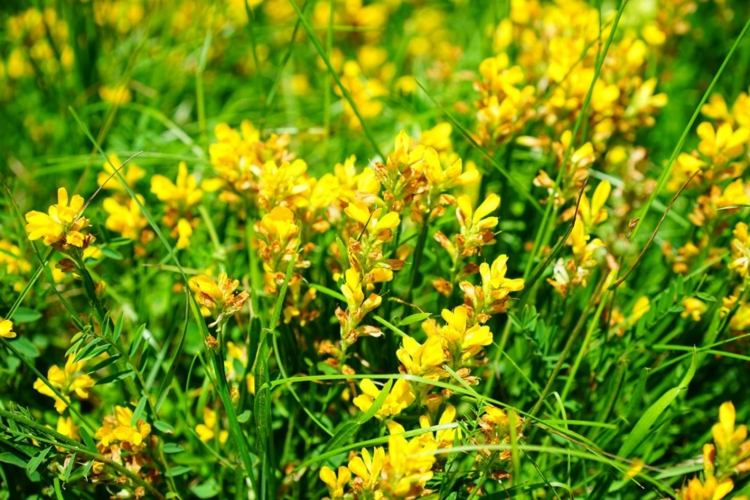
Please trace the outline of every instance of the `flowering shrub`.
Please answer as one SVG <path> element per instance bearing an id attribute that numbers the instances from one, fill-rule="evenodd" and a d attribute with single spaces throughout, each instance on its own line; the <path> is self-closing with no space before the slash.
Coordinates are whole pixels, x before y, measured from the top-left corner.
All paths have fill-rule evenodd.
<path id="1" fill-rule="evenodd" d="M 744 424 L 750 415 L 746 388 L 750 318 L 750 150 L 749 7 L 745 1 L 664 0 L 660 1 L 511 0 L 503 2 L 376 0 L 230 0 L 225 2 L 125 0 L 72 1 L 3 8 L 0 48 L 0 190 L 0 497 L 165 498 L 328 498 L 335 499 L 523 497 L 717 499 L 750 495 L 750 444 Z"/>

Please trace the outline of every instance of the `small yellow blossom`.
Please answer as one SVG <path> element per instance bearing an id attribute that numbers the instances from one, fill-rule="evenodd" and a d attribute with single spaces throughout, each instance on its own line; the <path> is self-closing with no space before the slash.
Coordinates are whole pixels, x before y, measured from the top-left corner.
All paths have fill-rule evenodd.
<path id="1" fill-rule="evenodd" d="M 376 413 L 376 417 L 380 419 L 394 416 L 399 414 L 415 400 L 415 396 L 412 390 L 409 382 L 403 379 L 398 379 L 393 385 L 385 400 Z M 365 379 L 358 385 L 363 393 L 353 399 L 353 403 L 362 411 L 368 411 L 381 392 L 370 379 Z"/>
<path id="2" fill-rule="evenodd" d="M 678 496 L 679 500 L 720 500 L 725 497 L 733 490 L 734 486 L 732 481 L 728 479 L 721 481 L 712 476 L 702 482 L 699 478 L 693 478 L 688 482 L 686 486 L 679 491 Z"/>
<path id="3" fill-rule="evenodd" d="M 63 368 L 61 368 L 57 365 L 53 365 L 48 369 L 47 378 L 50 384 L 60 393 L 66 396 L 74 394 L 81 399 L 88 399 L 89 395 L 89 390 L 94 386 L 95 382 L 89 375 L 83 372 L 84 366 L 84 361 L 76 361 L 73 354 L 69 355 Z M 63 413 L 67 407 L 67 403 L 62 399 L 41 379 L 37 378 L 33 385 L 34 389 L 40 393 L 55 400 L 55 407 L 58 413 Z"/>
<path id="4" fill-rule="evenodd" d="M 99 90 L 99 94 L 102 100 L 106 102 L 117 106 L 129 103 L 132 99 L 132 94 L 130 89 L 125 83 L 120 85 L 114 85 L 110 86 L 106 85 L 101 86 Z"/>
<path id="5" fill-rule="evenodd" d="M 516 292 L 524 289 L 524 280 L 520 278 L 511 279 L 506 277 L 508 256 L 503 254 L 498 256 L 491 265 L 484 262 L 478 267 L 482 283 L 479 287 L 466 281 L 461 283 L 460 286 L 465 296 L 467 304 L 471 305 L 479 323 L 485 323 L 491 316 L 506 311 L 511 292 Z"/>
<path id="6" fill-rule="evenodd" d="M 135 199 L 128 199 L 121 203 L 114 197 L 108 197 L 103 202 L 103 207 L 108 216 L 105 222 L 105 227 L 110 230 L 120 234 L 124 237 L 133 240 L 138 240 L 144 228 L 148 225 L 148 221 L 144 217 L 138 204 Z M 138 195 L 141 204 L 145 203 L 142 197 Z"/>
<path id="7" fill-rule="evenodd" d="M 69 199 L 67 190 L 62 187 L 57 190 L 58 203 L 50 206 L 47 213 L 32 211 L 28 212 L 25 217 L 27 223 L 25 228 L 31 241 L 42 239 L 44 244 L 62 250 L 66 250 L 71 247 L 82 249 L 94 239 L 85 234 L 84 230 L 88 225 L 88 219 L 82 216 L 84 200 L 80 195 L 75 195 Z"/>
<path id="8" fill-rule="evenodd" d="M 700 321 L 702 316 L 707 310 L 707 306 L 704 302 L 697 298 L 693 297 L 688 297 L 682 300 L 682 304 L 684 309 L 681 315 L 684 319 L 690 317 L 694 322 Z"/>
<path id="9" fill-rule="evenodd" d="M 95 436 L 98 441 L 99 447 L 109 447 L 113 445 L 127 445 L 130 450 L 135 451 L 139 450 L 147 444 L 146 441 L 151 432 L 151 426 L 141 418 L 133 424 L 133 411 L 126 407 L 119 406 L 115 406 L 114 415 L 108 415 L 104 417 L 102 426 L 96 431 Z"/>
<path id="10" fill-rule="evenodd" d="M 190 279 L 188 283 L 202 309 L 205 314 L 216 318 L 215 324 L 219 324 L 225 317 L 233 315 L 240 310 L 249 297 L 248 291 L 241 291 L 237 290 L 239 286 L 239 280 L 232 280 L 225 273 L 221 273 L 217 280 L 207 275 L 199 275 Z"/>
<path id="11" fill-rule="evenodd" d="M 124 166 L 116 154 L 110 154 L 102 165 L 103 169 L 97 176 L 97 183 L 104 188 L 113 190 L 125 193 L 126 191 L 114 170 L 118 170 L 127 185 L 131 188 L 135 187 L 136 183 L 145 176 L 146 172 L 142 168 L 130 160 Z"/>
<path id="12" fill-rule="evenodd" d="M 0 317 L 0 338 L 11 339 L 16 337 L 18 335 L 13 330 L 13 324 L 10 320 Z"/>
<path id="13" fill-rule="evenodd" d="M 59 416 L 57 422 L 56 427 L 56 431 L 61 434 L 69 438 L 74 440 L 78 440 L 80 436 L 79 437 L 78 427 L 73 421 L 70 417 Z"/>
<path id="14" fill-rule="evenodd" d="M 727 123 L 720 125 L 716 130 L 710 122 L 703 122 L 697 127 L 696 132 L 701 140 L 699 144 L 698 149 L 702 154 L 712 160 L 715 165 L 722 165 L 735 158 L 742 153 L 750 138 L 750 130 L 741 127 L 736 130 L 733 129 L 731 124 Z"/>
<path id="15" fill-rule="evenodd" d="M 381 474 L 385 463 L 385 450 L 381 446 L 374 449 L 372 456 L 367 449 L 362 449 L 360 455 L 355 457 L 349 461 L 348 466 L 349 470 L 362 481 L 362 488 L 368 491 L 373 491 L 379 483 Z"/>
<path id="16" fill-rule="evenodd" d="M 203 411 L 204 422 L 196 425 L 195 430 L 199 437 L 204 442 L 208 442 L 215 438 L 218 424 L 217 415 L 215 411 L 206 406 Z M 228 432 L 225 430 L 219 430 L 219 443 L 224 444 L 228 437 Z"/>
<path id="17" fill-rule="evenodd" d="M 441 367 L 446 360 L 445 354 L 443 350 L 442 340 L 438 337 L 433 337 L 429 338 L 422 344 L 418 343 L 414 338 L 406 336 L 402 341 L 402 347 L 398 350 L 396 354 L 399 360 L 403 365 L 408 374 L 430 378 L 440 378 L 444 373 Z"/>
<path id="18" fill-rule="evenodd" d="M 345 488 L 351 479 L 351 472 L 347 467 L 341 466 L 338 469 L 338 474 L 330 468 L 324 465 L 320 470 L 319 475 L 320 479 L 328 486 L 330 497 L 335 500 L 343 497 Z"/>

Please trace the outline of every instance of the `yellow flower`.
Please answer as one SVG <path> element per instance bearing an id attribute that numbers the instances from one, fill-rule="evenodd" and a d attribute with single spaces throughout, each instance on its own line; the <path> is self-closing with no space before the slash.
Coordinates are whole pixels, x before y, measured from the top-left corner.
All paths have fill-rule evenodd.
<path id="1" fill-rule="evenodd" d="M 68 417 L 59 416 L 57 422 L 56 427 L 56 431 L 61 434 L 71 439 L 75 440 L 79 440 L 78 426 L 73 422 L 72 418 Z"/>
<path id="2" fill-rule="evenodd" d="M 177 231 L 178 239 L 176 245 L 176 249 L 183 249 L 189 246 L 190 239 L 193 233 L 193 228 L 191 224 L 188 220 L 184 218 L 179 218 L 176 229 Z"/>
<path id="3" fill-rule="evenodd" d="M 345 280 L 340 289 L 345 298 L 347 306 L 346 311 L 338 307 L 336 314 L 341 326 L 342 339 L 349 344 L 354 344 L 360 335 L 379 336 L 383 333 L 378 328 L 367 326 L 358 326 L 368 313 L 377 308 L 382 303 L 382 298 L 373 292 L 365 296 L 365 285 L 359 272 L 352 268 L 348 268 L 344 274 Z M 379 274 L 381 278 L 387 277 L 380 271 L 373 271 L 374 274 L 368 274 L 367 279 L 377 279 Z"/>
<path id="4" fill-rule="evenodd" d="M 154 175 L 151 180 L 151 192 L 155 194 L 157 198 L 171 207 L 183 212 L 200 202 L 202 198 L 203 192 L 198 185 L 197 178 L 192 175 L 188 175 L 186 162 L 180 162 L 178 168 L 178 173 L 175 183 L 162 175 Z"/>
<path id="5" fill-rule="evenodd" d="M 368 206 L 361 202 L 353 202 L 346 207 L 345 212 L 351 219 L 366 227 L 368 232 L 383 241 L 387 241 L 391 239 L 392 231 L 398 227 L 400 223 L 400 216 L 395 212 L 389 212 L 382 215 L 382 209 L 376 209 L 371 212 Z"/>
<path id="6" fill-rule="evenodd" d="M 678 492 L 678 498 L 681 500 L 720 500 L 730 493 L 734 487 L 733 482 L 729 479 L 718 481 L 714 476 L 706 478 L 703 482 L 698 478 L 692 478 L 685 487 Z"/>
<path id="7" fill-rule="evenodd" d="M 385 461 L 385 451 L 381 446 L 374 449 L 372 456 L 366 449 L 362 449 L 360 456 L 356 456 L 348 462 L 348 469 L 361 480 L 363 489 L 373 491 L 379 483 L 381 474 Z"/>
<path id="8" fill-rule="evenodd" d="M 101 86 L 99 90 L 99 95 L 103 101 L 116 105 L 128 104 L 132 98 L 132 94 L 127 85 L 123 84 L 121 85 L 114 85 L 110 86 L 106 85 Z"/>
<path id="9" fill-rule="evenodd" d="M 745 205 L 750 205 L 750 196 L 745 185 L 741 179 L 738 179 L 728 185 L 717 199 L 716 204 L 717 208 L 726 208 Z"/>
<path id="10" fill-rule="evenodd" d="M 209 442 L 215 437 L 218 424 L 216 412 L 208 407 L 204 407 L 203 413 L 204 417 L 204 422 L 196 426 L 195 430 L 199 437 L 204 442 Z M 228 437 L 228 432 L 224 430 L 219 430 L 219 441 L 221 444 L 225 443 Z"/>
<path id="11" fill-rule="evenodd" d="M 124 237 L 133 240 L 139 240 L 142 230 L 149 224 L 142 214 L 138 203 L 133 199 L 125 200 L 122 204 L 114 197 L 108 197 L 103 202 L 103 208 L 107 212 L 108 216 L 105 222 L 105 227 L 110 230 L 119 233 Z M 144 203 L 143 198 L 138 194 L 139 202 Z"/>
<path id="12" fill-rule="evenodd" d="M 415 396 L 412 390 L 409 382 L 403 379 L 398 379 L 393 385 L 385 400 L 376 413 L 376 417 L 380 419 L 397 415 L 411 404 L 415 400 Z M 375 400 L 379 395 L 380 391 L 370 379 L 365 379 L 358 385 L 363 393 L 354 398 L 353 402 L 361 411 L 366 412 L 372 405 Z"/>
<path id="13" fill-rule="evenodd" d="M 101 427 L 96 431 L 95 436 L 99 442 L 99 446 L 106 447 L 117 444 L 128 444 L 133 452 L 137 451 L 146 445 L 146 438 L 151 434 L 151 426 L 141 418 L 135 423 L 133 423 L 134 412 L 127 407 L 115 406 L 115 410 L 114 415 L 109 415 L 105 416 Z"/>
<path id="14" fill-rule="evenodd" d="M 735 332 L 745 332 L 750 330 L 750 303 L 743 303 L 737 310 L 730 320 L 729 325 L 730 329 Z"/>
<path id="15" fill-rule="evenodd" d="M 263 216 L 260 222 L 260 229 L 262 233 L 268 236 L 271 241 L 278 241 L 283 244 L 299 232 L 299 228 L 295 223 L 294 213 L 288 208 L 283 206 L 276 206 L 269 213 Z"/>
<path id="16" fill-rule="evenodd" d="M 500 206 L 500 197 L 491 192 L 486 198 L 475 210 L 473 210 L 470 198 L 464 195 L 459 197 L 457 201 L 458 206 L 457 215 L 460 224 L 464 227 L 480 230 L 492 229 L 498 224 L 498 217 L 490 217 L 488 216 Z"/>
<path id="17" fill-rule="evenodd" d="M 503 312 L 507 309 L 507 304 L 510 297 L 510 293 L 519 291 L 524 288 L 524 282 L 522 278 L 511 279 L 506 277 L 508 256 L 503 254 L 496 258 L 491 265 L 484 262 L 478 267 L 482 282 L 482 286 L 476 286 L 467 281 L 459 284 L 465 295 L 467 303 L 471 305 L 479 323 L 484 323 L 489 320 L 491 315 Z"/>
<path id="18" fill-rule="evenodd" d="M 442 342 L 439 337 L 430 337 L 422 344 L 418 343 L 414 338 L 408 336 L 403 338 L 401 347 L 396 354 L 399 360 L 403 365 L 407 373 L 418 376 L 423 376 L 429 378 L 438 378 L 443 375 L 444 371 L 440 368 L 445 361 L 445 355 L 443 349 Z"/>
<path id="19" fill-rule="evenodd" d="M 460 234 L 455 237 L 455 241 L 451 241 L 440 231 L 436 232 L 435 238 L 440 244 L 447 251 L 454 263 L 462 257 L 474 255 L 478 252 L 480 247 L 494 242 L 494 234 L 493 229 L 499 222 L 498 218 L 490 215 L 500 205 L 500 198 L 492 192 L 476 209 L 472 209 L 472 202 L 470 197 L 466 195 L 459 196 L 456 200 L 457 207 L 456 216 L 460 226 Z"/>
<path id="20" fill-rule="evenodd" d="M 456 427 L 457 428 L 442 429 L 435 432 L 434 440 L 437 448 L 447 448 L 453 446 L 455 439 L 461 435 L 460 428 Z M 453 405 L 448 404 L 438 420 L 437 425 L 445 425 L 455 422 L 456 413 L 456 409 Z M 432 425 L 428 416 L 422 415 L 420 418 L 420 428 L 427 428 Z"/>
<path id="21" fill-rule="evenodd" d="M 489 327 L 470 323 L 469 310 L 464 304 L 451 310 L 445 309 L 440 313 L 446 324 L 438 329 L 426 328 L 428 336 L 439 335 L 449 355 L 454 368 L 461 362 L 467 361 L 478 354 L 483 347 L 492 343 L 492 333 Z"/>
<path id="22" fill-rule="evenodd" d="M 66 396 L 74 393 L 81 399 L 88 399 L 89 393 L 89 389 L 94 386 L 95 382 L 88 374 L 83 373 L 84 365 L 83 361 L 75 361 L 75 355 L 69 355 L 63 369 L 57 365 L 53 365 L 48 369 L 47 378 L 50 384 L 62 394 Z M 53 391 L 46 383 L 39 378 L 37 378 L 33 386 L 38 392 L 55 400 L 55 408 L 59 413 L 63 413 L 67 407 L 67 403 L 60 398 Z"/>
<path id="23" fill-rule="evenodd" d="M 704 302 L 697 298 L 693 297 L 686 297 L 682 302 L 683 307 L 683 311 L 680 315 L 684 318 L 690 317 L 694 321 L 700 321 L 702 314 L 707 311 L 707 306 Z"/>
<path id="24" fill-rule="evenodd" d="M 61 187 L 57 191 L 58 203 L 50 206 L 47 213 L 32 211 L 28 212 L 25 217 L 27 223 L 25 228 L 30 240 L 34 241 L 41 239 L 45 245 L 65 250 L 71 247 L 82 248 L 92 241 L 83 231 L 88 225 L 88 219 L 82 216 L 84 200 L 80 195 L 74 195 L 70 200 L 66 189 Z"/>
<path id="25" fill-rule="evenodd" d="M 239 284 L 239 280 L 232 280 L 225 273 L 221 273 L 217 280 L 207 275 L 199 275 L 190 279 L 188 283 L 195 296 L 198 303 L 202 306 L 204 314 L 212 316 L 216 318 L 216 324 L 220 323 L 225 317 L 230 316 L 238 312 L 249 297 L 248 291 L 238 291 Z"/>
<path id="26" fill-rule="evenodd" d="M 701 153 L 712 160 L 715 165 L 722 165 L 740 155 L 743 151 L 750 138 L 750 130 L 741 127 L 734 131 L 730 123 L 723 123 L 716 130 L 710 122 L 703 122 L 697 127 L 696 131 L 701 140 L 699 144 L 698 149 Z"/>
<path id="27" fill-rule="evenodd" d="M 726 454 L 735 454 L 738 448 L 747 438 L 747 428 L 745 425 L 735 426 L 736 415 L 734 405 L 730 402 L 724 402 L 719 409 L 719 422 L 712 427 L 712 435 L 717 449 L 720 456 Z"/>
<path id="28" fill-rule="evenodd" d="M 5 240 L 0 240 L 0 266 L 5 266 L 5 272 L 12 275 L 28 273 L 31 269 L 31 265 L 27 260 L 23 258 L 20 247 Z"/>
<path id="29" fill-rule="evenodd" d="M 648 296 L 642 296 L 638 298 L 633 306 L 629 320 L 633 324 L 636 322 L 646 314 L 650 309 L 650 302 Z"/>
<path id="30" fill-rule="evenodd" d="M 104 188 L 122 192 L 126 192 L 120 181 L 115 173 L 115 169 L 119 170 L 125 182 L 129 187 L 133 188 L 138 181 L 145 176 L 145 171 L 139 166 L 131 161 L 123 166 L 118 156 L 114 154 L 110 154 L 107 161 L 102 166 L 104 170 L 97 175 L 97 183 Z"/>
<path id="31" fill-rule="evenodd" d="M 586 228 L 589 229 L 606 220 L 608 215 L 604 206 L 608 198 L 611 191 L 611 186 L 609 182 L 605 180 L 598 184 L 593 195 L 591 203 L 586 195 L 582 195 L 579 207 L 579 213 Z"/>
<path id="32" fill-rule="evenodd" d="M 351 474 L 348 468 L 343 466 L 338 467 L 338 476 L 330 467 L 324 466 L 320 469 L 319 478 L 326 484 L 329 490 L 330 498 L 335 499 L 342 498 L 344 495 L 344 489 L 351 479 Z"/>
<path id="33" fill-rule="evenodd" d="M 16 337 L 18 335 L 13 330 L 13 324 L 10 320 L 0 317 L 0 338 L 11 339 Z"/>
<path id="34" fill-rule="evenodd" d="M 435 462 L 435 456 L 434 452 L 437 448 L 437 444 L 430 434 L 423 434 L 408 441 L 404 436 L 404 430 L 402 426 L 394 422 L 389 422 L 390 435 L 388 443 L 388 453 L 386 463 L 386 472 L 389 488 L 396 498 L 408 497 L 413 491 L 420 491 L 432 477 L 432 468 Z"/>

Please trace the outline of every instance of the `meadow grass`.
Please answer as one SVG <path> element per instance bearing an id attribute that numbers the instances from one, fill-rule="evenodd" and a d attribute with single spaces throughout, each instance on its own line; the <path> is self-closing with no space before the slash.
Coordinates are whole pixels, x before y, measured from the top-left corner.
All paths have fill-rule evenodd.
<path id="1" fill-rule="evenodd" d="M 0 145 L 0 344 L 0 493 L 1 497 L 292 498 L 741 498 L 750 492 L 747 388 L 750 326 L 750 211 L 749 5 L 741 1 L 436 1 L 240 0 L 227 2 L 98 0 L 94 2 L 10 2 L 0 8 Z"/>

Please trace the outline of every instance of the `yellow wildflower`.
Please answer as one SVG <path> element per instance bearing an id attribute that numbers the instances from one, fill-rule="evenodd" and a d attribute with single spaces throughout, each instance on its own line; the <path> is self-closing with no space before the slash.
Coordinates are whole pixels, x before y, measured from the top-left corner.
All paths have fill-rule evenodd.
<path id="1" fill-rule="evenodd" d="M 217 415 L 215 411 L 206 406 L 203 411 L 203 418 L 204 422 L 196 425 L 195 430 L 199 437 L 204 442 L 210 442 L 216 435 L 216 430 L 218 426 L 218 422 Z M 228 432 L 225 430 L 220 430 L 218 435 L 220 444 L 224 444 L 228 437 Z"/>
<path id="2" fill-rule="evenodd" d="M 401 498 L 411 496 L 420 497 L 426 484 L 433 477 L 432 468 L 435 462 L 435 456 L 434 452 L 437 448 L 437 444 L 430 434 L 424 434 L 409 440 L 405 439 L 403 426 L 391 421 L 389 427 L 390 434 L 388 444 L 388 452 L 385 466 L 388 488 L 394 497 Z"/>
<path id="3" fill-rule="evenodd" d="M 132 94 L 130 89 L 125 83 L 120 85 L 102 85 L 99 90 L 99 94 L 102 100 L 106 102 L 117 106 L 129 103 L 132 99 Z"/>
<path id="4" fill-rule="evenodd" d="M 319 475 L 320 479 L 326 484 L 329 490 L 329 494 L 332 499 L 338 499 L 344 497 L 344 489 L 348 484 L 351 478 L 351 472 L 347 467 L 343 466 L 338 467 L 338 474 L 330 468 L 324 465 L 320 470 Z"/>
<path id="5" fill-rule="evenodd" d="M 124 237 L 133 240 L 138 240 L 144 228 L 148 225 L 148 221 L 144 217 L 138 204 L 134 199 L 128 199 L 121 203 L 114 197 L 108 197 L 103 202 L 103 208 L 107 212 L 108 216 L 105 222 L 105 227 L 110 230 L 119 233 Z M 138 194 L 138 198 L 142 204 L 145 200 Z"/>
<path id="6" fill-rule="evenodd" d="M 735 131 L 730 123 L 721 124 L 716 130 L 710 122 L 703 122 L 697 127 L 696 132 L 701 140 L 699 144 L 698 149 L 702 154 L 710 159 L 714 165 L 722 165 L 735 158 L 741 154 L 744 150 L 746 145 L 750 139 L 750 130 L 740 127 Z"/>
<path id="7" fill-rule="evenodd" d="M 32 211 L 28 212 L 25 217 L 27 223 L 25 228 L 31 241 L 42 239 L 44 244 L 62 250 L 66 250 L 71 247 L 83 248 L 93 241 L 93 237 L 83 232 L 88 225 L 88 219 L 82 216 L 84 200 L 80 195 L 75 195 L 69 199 L 67 190 L 62 187 L 57 190 L 58 203 L 50 206 L 47 213 Z"/>
<path id="8" fill-rule="evenodd" d="M 59 416 L 57 422 L 56 427 L 56 431 L 61 434 L 69 438 L 74 440 L 78 440 L 80 436 L 79 437 L 78 427 L 73 421 L 70 417 Z"/>
<path id="9" fill-rule="evenodd" d="M 240 310 L 249 297 L 248 291 L 240 291 L 236 289 L 239 287 L 239 280 L 232 280 L 225 273 L 221 273 L 217 280 L 207 275 L 199 275 L 190 279 L 188 283 L 196 298 L 197 302 L 201 305 L 203 314 L 217 318 L 215 324 L 219 324 L 225 317 L 233 315 Z"/>
<path id="10" fill-rule="evenodd" d="M 135 423 L 133 423 L 134 412 L 127 407 L 115 406 L 114 414 L 105 416 L 101 427 L 96 431 L 95 436 L 99 442 L 98 447 L 105 448 L 115 445 L 127 446 L 133 452 L 138 451 L 146 445 L 146 440 L 151 432 L 151 426 L 141 418 Z"/>
<path id="11" fill-rule="evenodd" d="M 735 426 L 736 415 L 734 405 L 730 402 L 724 402 L 719 409 L 719 422 L 712 427 L 712 436 L 720 458 L 724 455 L 735 455 L 739 447 L 747 438 L 747 428 L 745 425 Z"/>
<path id="12" fill-rule="evenodd" d="M 678 493 L 679 500 L 720 500 L 728 495 L 734 487 L 733 482 L 729 479 L 718 481 L 714 476 L 706 478 L 703 482 L 697 477 L 691 479 Z"/>
<path id="13" fill-rule="evenodd" d="M 472 307 L 479 323 L 484 323 L 489 320 L 491 315 L 503 312 L 507 309 L 507 304 L 510 297 L 510 293 L 519 291 L 524 288 L 524 282 L 522 278 L 511 279 L 506 277 L 508 256 L 503 254 L 496 258 L 491 265 L 484 262 L 478 267 L 482 282 L 481 286 L 477 286 L 465 281 L 460 284 L 466 298 L 466 302 Z"/>
<path id="14" fill-rule="evenodd" d="M 103 170 L 97 175 L 97 183 L 104 188 L 122 192 L 127 192 L 115 173 L 117 169 L 122 176 L 127 186 L 133 188 L 138 181 L 145 176 L 145 170 L 130 160 L 124 166 L 116 154 L 109 154 L 106 162 L 102 164 Z"/>
<path id="15" fill-rule="evenodd" d="M 180 162 L 178 168 L 178 174 L 174 183 L 166 177 L 158 174 L 153 176 L 151 180 L 151 192 L 155 194 L 159 200 L 166 203 L 171 207 L 183 212 L 200 202 L 204 192 L 199 188 L 197 177 L 188 174 L 186 162 Z"/>
<path id="16" fill-rule="evenodd" d="M 61 368 L 57 365 L 53 365 L 48 369 L 47 378 L 50 384 L 60 393 L 66 396 L 74 394 L 81 399 L 88 399 L 89 395 L 89 390 L 94 386 L 95 382 L 89 375 L 83 372 L 84 366 L 84 361 L 75 361 L 75 355 L 69 355 L 63 368 Z M 58 413 L 63 413 L 67 407 L 67 403 L 62 399 L 41 379 L 37 378 L 33 385 L 34 389 L 40 393 L 55 400 L 55 407 Z"/>
<path id="17" fill-rule="evenodd" d="M 399 414 L 415 400 L 415 396 L 412 390 L 409 382 L 403 379 L 398 379 L 393 385 L 385 400 L 376 413 L 376 417 L 380 419 L 394 416 Z M 375 400 L 379 395 L 380 391 L 370 379 L 364 379 L 359 384 L 362 394 L 354 398 L 353 402 L 361 411 L 366 412 L 372 405 Z"/>
<path id="18" fill-rule="evenodd" d="M 14 275 L 28 273 L 31 269 L 31 265 L 27 260 L 23 258 L 20 247 L 5 240 L 0 240 L 0 266 L 4 267 L 6 273 Z"/>
<path id="19" fill-rule="evenodd" d="M 470 314 L 471 310 L 464 304 L 451 310 L 445 309 L 440 313 L 446 324 L 438 327 L 434 320 L 428 320 L 423 323 L 423 328 L 428 336 L 440 338 L 445 351 L 447 360 L 453 368 L 457 369 L 481 352 L 482 348 L 492 343 L 492 333 L 489 327 L 478 324 Z"/>
<path id="20" fill-rule="evenodd" d="M 445 372 L 440 368 L 446 359 L 444 353 L 441 339 L 437 337 L 428 338 L 423 344 L 418 343 L 414 338 L 406 336 L 402 340 L 402 347 L 398 350 L 396 354 L 399 360 L 403 365 L 408 374 L 430 378 L 440 378 Z"/>
<path id="21" fill-rule="evenodd" d="M 694 321 L 700 321 L 701 317 L 708 310 L 707 306 L 704 302 L 697 298 L 693 297 L 688 297 L 682 300 L 682 304 L 684 309 L 681 315 L 684 318 L 690 317 Z"/>
<path id="22" fill-rule="evenodd" d="M 454 445 L 454 441 L 461 436 L 461 429 L 457 426 L 454 428 L 444 429 L 436 431 L 434 436 L 434 440 L 438 448 L 448 448 Z M 456 409 L 453 405 L 448 404 L 438 420 L 437 425 L 447 425 L 455 422 L 456 414 Z M 429 417 L 423 414 L 420 418 L 420 427 L 424 429 L 430 427 L 432 424 Z"/>
<path id="23" fill-rule="evenodd" d="M 372 456 L 367 450 L 363 448 L 360 455 L 355 457 L 349 461 L 348 468 L 361 482 L 362 489 L 369 491 L 374 491 L 379 482 L 382 470 L 385 464 L 385 451 L 382 447 L 378 447 L 373 450 Z"/>
<path id="24" fill-rule="evenodd" d="M 13 325 L 12 321 L 4 318 L 0 317 L 0 338 L 11 339 L 17 336 L 16 332 L 13 331 Z"/>

